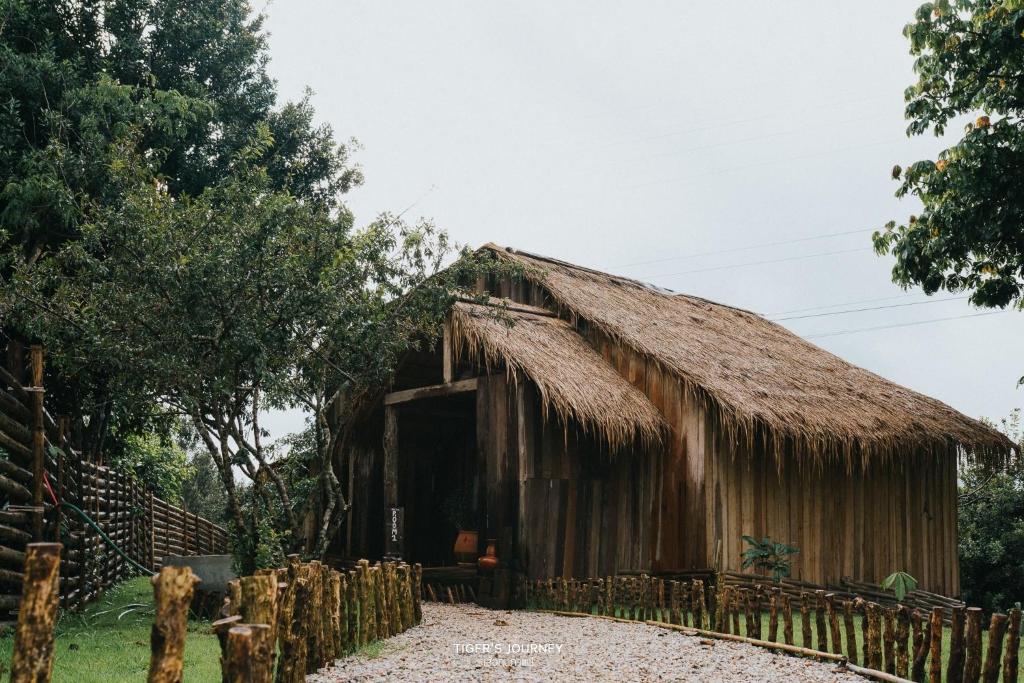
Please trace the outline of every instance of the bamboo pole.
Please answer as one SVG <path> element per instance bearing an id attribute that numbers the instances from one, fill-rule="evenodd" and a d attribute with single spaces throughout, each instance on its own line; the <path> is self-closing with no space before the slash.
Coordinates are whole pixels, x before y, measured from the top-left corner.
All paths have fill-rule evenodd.
<path id="1" fill-rule="evenodd" d="M 982 664 L 981 633 L 981 622 L 982 612 L 980 608 L 971 607 L 966 610 L 966 631 L 965 635 L 966 647 L 966 653 L 963 679 L 964 683 L 976 683 L 980 680 Z"/>
<path id="2" fill-rule="evenodd" d="M 988 633 L 987 650 L 983 670 L 983 683 L 998 683 L 1002 653 L 1003 643 L 1007 622 L 1007 614 L 994 613 L 991 618 Z"/>
<path id="3" fill-rule="evenodd" d="M 152 578 L 156 608 L 156 612 L 151 637 L 151 657 L 147 683 L 181 683 L 188 611 L 195 585 L 198 581 L 189 567 L 168 567 L 161 568 L 160 573 Z"/>
<path id="4" fill-rule="evenodd" d="M 1019 667 L 1020 627 L 1021 623 L 1021 609 L 1015 607 L 1009 611 L 1009 623 L 1006 646 L 1002 669 L 1004 683 L 1017 683 Z"/>
<path id="5" fill-rule="evenodd" d="M 26 548 L 26 557 L 11 666 L 11 683 L 45 683 L 50 681 L 52 675 L 54 648 L 54 634 L 59 604 L 59 578 L 61 543 L 29 543 Z"/>

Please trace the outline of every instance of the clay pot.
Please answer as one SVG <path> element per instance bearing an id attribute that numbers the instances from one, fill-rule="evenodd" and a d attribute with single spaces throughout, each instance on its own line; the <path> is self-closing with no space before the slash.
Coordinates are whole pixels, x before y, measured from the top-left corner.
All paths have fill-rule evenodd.
<path id="1" fill-rule="evenodd" d="M 478 532 L 474 531 L 460 530 L 454 544 L 454 554 L 457 562 L 462 563 L 472 563 L 478 551 Z"/>
<path id="2" fill-rule="evenodd" d="M 498 567 L 500 562 L 496 555 L 496 539 L 489 539 L 487 545 L 486 554 L 478 559 L 478 565 L 481 570 L 492 571 Z"/>

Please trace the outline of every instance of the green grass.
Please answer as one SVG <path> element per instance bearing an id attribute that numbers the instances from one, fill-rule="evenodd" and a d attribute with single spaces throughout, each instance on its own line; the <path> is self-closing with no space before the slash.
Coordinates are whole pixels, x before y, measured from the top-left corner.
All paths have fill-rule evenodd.
<path id="1" fill-rule="evenodd" d="M 135 683 L 146 680 L 150 653 L 150 632 L 153 621 L 153 590 L 147 578 L 135 578 L 112 588 L 98 601 L 79 613 L 64 613 L 58 622 L 53 682 L 58 683 Z M 202 683 L 220 681 L 219 645 L 207 621 L 189 621 L 184 664 L 184 680 Z M 0 660 L 4 667 L 4 678 L 9 667 L 13 645 L 13 635 L 0 637 Z"/>

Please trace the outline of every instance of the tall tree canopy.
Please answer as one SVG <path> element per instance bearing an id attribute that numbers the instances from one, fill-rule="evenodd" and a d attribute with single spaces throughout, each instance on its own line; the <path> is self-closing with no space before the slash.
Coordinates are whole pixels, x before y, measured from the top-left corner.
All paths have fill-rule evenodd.
<path id="1" fill-rule="evenodd" d="M 328 126 L 317 126 L 308 100 L 281 105 L 266 70 L 267 49 L 261 23 L 244 0 L 0 0 L 0 275 L 0 311 L 7 326 L 46 344 L 64 411 L 80 415 L 94 452 L 136 443 L 130 439 L 171 414 L 191 428 L 218 468 L 242 570 L 248 571 L 262 558 L 312 545 L 322 554 L 349 507 L 332 467 L 345 427 L 343 403 L 386 377 L 406 349 L 438 334 L 440 318 L 461 283 L 484 267 L 467 255 L 442 272 L 452 248 L 443 232 L 386 215 L 359 230 L 340 196 L 362 179 Z M 297 501 L 291 476 L 260 423 L 266 409 L 305 407 L 314 420 L 310 494 Z M 302 520 L 313 505 L 322 507 L 324 523 L 315 539 L 303 538 Z"/>
<path id="2" fill-rule="evenodd" d="M 970 292 L 973 304 L 990 307 L 1020 306 L 1024 272 L 1024 104 L 1024 2 L 1018 0 L 941 0 L 920 5 L 913 21 L 904 28 L 915 62 L 916 81 L 905 93 L 909 135 L 919 135 L 931 129 L 937 135 L 944 134 L 948 126 L 968 122 L 961 140 L 932 159 L 894 167 L 892 176 L 901 182 L 896 196 L 915 195 L 924 204 L 921 213 L 902 222 L 892 221 L 873 237 L 876 251 L 895 255 L 894 281 L 904 286 L 919 285 L 929 294 L 941 290 Z"/>

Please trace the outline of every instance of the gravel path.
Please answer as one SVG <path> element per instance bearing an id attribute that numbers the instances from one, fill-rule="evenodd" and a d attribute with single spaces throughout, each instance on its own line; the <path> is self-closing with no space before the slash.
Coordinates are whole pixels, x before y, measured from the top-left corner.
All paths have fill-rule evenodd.
<path id="1" fill-rule="evenodd" d="M 700 638 L 641 624 L 627 624 L 601 619 L 563 617 L 540 613 L 492 611 L 474 606 L 425 603 L 423 624 L 381 644 L 376 656 L 354 656 L 338 662 L 336 666 L 309 677 L 308 682 L 335 683 L 342 681 L 539 681 L 704 681 L 755 682 L 783 680 L 787 683 L 820 682 L 865 683 L 865 678 L 836 671 L 836 666 L 777 654 L 746 644 Z"/>

